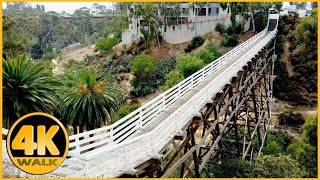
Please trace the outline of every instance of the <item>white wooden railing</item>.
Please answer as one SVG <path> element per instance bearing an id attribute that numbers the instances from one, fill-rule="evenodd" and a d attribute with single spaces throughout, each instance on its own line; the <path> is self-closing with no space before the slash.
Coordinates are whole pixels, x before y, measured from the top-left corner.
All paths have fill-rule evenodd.
<path id="1" fill-rule="evenodd" d="M 151 158 L 160 158 L 159 151 L 182 129 L 204 104 L 208 102 L 212 96 L 218 92 L 244 65 L 275 37 L 277 29 L 267 34 L 267 28 L 230 51 L 173 87 L 163 93 L 125 117 L 111 125 L 94 130 L 75 135 L 69 136 L 69 158 L 53 173 L 60 173 L 67 176 L 82 177 L 115 177 L 120 175 L 125 172 L 135 172 L 134 167 Z M 212 75 L 216 75 L 215 80 L 210 82 L 164 120 L 154 129 L 141 135 L 135 137 L 127 138 L 139 130 L 143 130 L 147 126 L 174 103 L 184 97 L 198 85 Z M 238 60 L 231 62 L 236 56 L 240 56 Z M 224 66 L 229 63 L 228 67 Z M 94 137 L 89 136 L 94 134 Z"/>
<path id="2" fill-rule="evenodd" d="M 111 125 L 94 130 L 70 136 L 69 138 L 70 142 L 70 155 L 78 157 L 89 149 L 100 146 L 109 147 L 119 143 L 126 139 L 133 133 L 145 126 L 168 107 L 178 100 L 184 97 L 192 89 L 212 74 L 218 71 L 226 64 L 235 57 L 249 49 L 246 49 L 258 41 L 266 32 L 266 28 L 265 30 L 256 35 L 219 58 L 173 87 L 166 91 L 144 105 L 118 121 Z M 93 138 L 88 136 L 94 134 L 96 135 Z M 198 109 L 191 110 L 195 113 Z M 90 144 L 91 140 L 96 142 Z M 230 79 L 222 78 L 227 81 Z M 221 83 L 219 84 L 222 86 L 225 84 Z M 81 140 L 79 140 L 84 137 L 87 137 Z"/>

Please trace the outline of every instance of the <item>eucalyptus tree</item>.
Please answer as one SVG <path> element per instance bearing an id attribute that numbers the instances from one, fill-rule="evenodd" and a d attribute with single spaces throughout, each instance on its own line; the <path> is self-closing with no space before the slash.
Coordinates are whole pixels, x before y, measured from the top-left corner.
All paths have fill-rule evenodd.
<path id="1" fill-rule="evenodd" d="M 233 2 L 227 3 L 223 2 L 225 3 L 219 3 L 221 8 L 224 10 L 228 9 L 227 10 L 231 13 L 230 19 L 233 25 L 236 23 L 236 15 L 240 15 L 246 18 L 246 15 L 249 11 L 251 16 L 250 18 L 253 26 L 253 31 L 255 31 L 256 30 L 257 22 L 255 21 L 254 14 L 258 12 L 262 12 L 263 14 L 262 19 L 258 19 L 259 30 L 262 28 L 259 26 L 265 26 L 265 25 L 267 21 L 267 17 L 269 9 L 274 4 L 278 6 L 279 4 L 280 3 L 262 2 L 254 2 L 250 3 L 244 2 Z"/>
<path id="2" fill-rule="evenodd" d="M 157 39 L 159 47 L 160 45 L 158 34 L 158 31 L 161 26 L 161 22 L 157 15 L 158 9 L 157 5 L 154 3 L 137 3 L 139 4 L 134 4 L 134 8 L 131 13 L 133 13 L 133 16 L 137 19 L 139 28 L 145 40 L 145 46 L 146 50 L 150 52 L 151 50 L 151 46 L 154 40 Z M 141 16 L 143 18 L 144 22 L 143 26 L 142 27 L 140 21 Z"/>
<path id="3" fill-rule="evenodd" d="M 225 3 L 220 3 L 220 7 L 224 10 L 228 9 L 226 10 L 231 13 L 230 19 L 233 26 L 234 25 L 236 24 L 236 15 L 240 14 L 242 15 L 247 12 L 248 12 L 248 3 L 244 2 L 227 2 L 229 3 L 223 2 Z"/>
<path id="4" fill-rule="evenodd" d="M 166 32 L 167 32 L 168 22 L 169 13 L 170 11 L 168 9 L 169 4 L 170 4 L 172 3 L 164 2 L 159 2 L 157 5 L 163 18 L 162 22 L 163 26 L 162 36 L 164 40 L 165 31 Z"/>

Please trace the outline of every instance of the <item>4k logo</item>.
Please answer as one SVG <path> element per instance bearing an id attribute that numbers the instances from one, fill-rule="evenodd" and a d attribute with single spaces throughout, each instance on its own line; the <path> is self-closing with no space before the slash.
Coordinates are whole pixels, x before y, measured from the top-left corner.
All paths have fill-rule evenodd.
<path id="1" fill-rule="evenodd" d="M 64 160 L 67 154 L 68 148 L 68 137 L 65 129 L 61 122 L 54 117 L 50 115 L 45 113 L 38 112 L 26 115 L 17 120 L 10 129 L 7 138 L 7 150 L 10 157 L 13 162 L 17 167 L 26 172 L 32 174 L 43 174 L 48 173 L 54 170 L 59 167 Z"/>

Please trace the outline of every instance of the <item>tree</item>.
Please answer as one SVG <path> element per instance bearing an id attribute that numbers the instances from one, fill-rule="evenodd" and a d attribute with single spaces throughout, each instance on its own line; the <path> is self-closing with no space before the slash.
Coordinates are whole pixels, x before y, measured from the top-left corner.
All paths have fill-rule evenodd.
<path id="1" fill-rule="evenodd" d="M 129 114 L 140 107 L 142 105 L 138 104 L 126 104 L 122 106 L 121 106 L 119 110 L 113 115 L 112 116 L 110 124 L 112 124 L 119 120 L 123 118 L 127 115 Z"/>
<path id="2" fill-rule="evenodd" d="M 209 161 L 205 168 L 205 177 L 208 178 L 240 178 L 247 177 L 251 170 L 250 162 L 242 159 L 222 159 L 220 163 L 216 160 L 212 161 Z"/>
<path id="3" fill-rule="evenodd" d="M 252 165 L 252 170 L 250 173 L 250 177 L 257 178 L 262 178 L 260 177 L 267 178 L 300 178 L 305 176 L 306 174 L 305 170 L 301 167 L 297 161 L 289 157 L 290 156 L 281 155 L 278 157 L 276 157 L 272 155 L 267 155 L 263 156 L 257 157 Z"/>
<path id="4" fill-rule="evenodd" d="M 317 148 L 312 146 L 304 141 L 303 140 L 299 140 L 289 145 L 286 151 L 287 154 L 289 154 L 295 159 L 303 166 L 306 168 L 308 174 L 305 176 L 310 177 L 316 177 L 317 175 Z"/>
<path id="5" fill-rule="evenodd" d="M 224 24 L 218 22 L 215 27 L 215 31 L 220 33 L 221 35 L 225 33 L 226 29 Z"/>
<path id="6" fill-rule="evenodd" d="M 308 117 L 303 127 L 303 135 L 306 142 L 307 142 L 314 147 L 317 147 L 317 116 L 313 117 L 312 116 Z"/>
<path id="7" fill-rule="evenodd" d="M 106 13 L 107 9 L 106 6 L 100 5 L 98 3 L 94 3 L 92 6 L 93 13 L 94 12 L 98 14 L 102 14 Z"/>
<path id="8" fill-rule="evenodd" d="M 179 72 L 175 71 L 171 71 L 170 73 L 165 76 L 165 84 L 162 88 L 163 92 L 164 91 L 174 86 L 180 82 L 184 79 L 182 75 Z"/>
<path id="9" fill-rule="evenodd" d="M 208 49 L 210 53 L 212 53 L 215 58 L 216 59 L 220 57 L 221 55 L 220 51 L 219 50 L 216 46 L 215 44 L 211 43 L 209 43 L 206 47 L 207 51 Z"/>
<path id="10" fill-rule="evenodd" d="M 199 59 L 193 55 L 185 55 L 177 58 L 177 67 L 184 77 L 186 78 L 196 72 L 201 69 L 204 65 L 203 61 Z"/>
<path id="11" fill-rule="evenodd" d="M 197 57 L 203 61 L 205 63 L 203 64 L 208 64 L 212 62 L 221 56 L 221 55 L 218 49 L 213 43 L 209 43 L 206 47 L 206 48 L 201 50 L 197 55 Z"/>
<path id="12" fill-rule="evenodd" d="M 55 113 L 57 110 L 57 106 L 58 96 L 56 92 L 60 84 L 53 76 L 51 71 L 46 66 L 46 64 L 33 61 L 25 55 L 21 55 L 14 57 L 8 57 L 3 60 L 3 99 L 4 123 L 5 123 L 4 127 L 8 128 L 19 118 L 24 115 L 29 113 L 38 111 L 45 112 L 51 114 Z"/>
<path id="13" fill-rule="evenodd" d="M 210 52 L 210 51 L 206 49 L 202 49 L 197 55 L 197 58 L 201 59 L 204 63 L 204 64 L 208 64 L 212 62 L 216 59 L 214 55 L 211 53 Z"/>
<path id="14" fill-rule="evenodd" d="M 146 52 L 151 52 L 151 46 L 155 39 L 157 40 L 159 46 L 160 46 L 159 41 L 158 33 L 158 29 L 160 26 L 160 21 L 157 16 L 157 6 L 153 3 L 145 3 L 141 4 L 136 4 L 135 9 L 136 10 L 137 10 L 139 18 L 141 16 L 142 16 L 144 21 L 144 25 L 142 26 L 139 25 L 140 29 L 141 32 L 145 40 L 145 49 L 148 51 Z"/>
<path id="15" fill-rule="evenodd" d="M 231 12 L 230 21 L 231 19 L 232 26 L 236 24 L 236 15 L 240 14 L 242 15 L 246 12 L 248 11 L 248 4 L 250 3 L 240 2 L 232 2 L 228 3 L 220 3 L 221 8 L 224 10 L 226 10 L 228 7 L 228 12 Z"/>
<path id="16" fill-rule="evenodd" d="M 282 152 L 282 147 L 275 141 L 268 141 L 267 146 L 268 147 L 264 148 L 263 153 L 267 155 L 277 155 Z"/>
<path id="17" fill-rule="evenodd" d="M 135 57 L 131 62 L 131 69 L 134 75 L 135 76 L 140 79 L 142 80 L 150 78 L 154 75 L 156 69 L 156 65 L 154 59 L 146 55 L 142 54 Z"/>
<path id="18" fill-rule="evenodd" d="M 73 126 L 75 135 L 78 132 L 76 127 L 79 127 L 79 131 L 80 133 L 84 131 L 84 129 L 89 130 L 95 129 L 107 124 L 108 120 L 110 120 L 111 114 L 116 110 L 119 103 L 119 94 L 117 90 L 113 89 L 111 84 L 107 84 L 107 80 L 103 77 L 101 72 L 96 70 L 92 67 L 85 67 L 78 72 L 69 74 L 71 75 L 68 82 L 65 82 L 65 90 L 63 100 L 62 115 L 65 123 Z"/>
<path id="19" fill-rule="evenodd" d="M 26 40 L 25 38 L 19 37 L 19 34 L 15 33 L 14 30 L 14 26 L 16 23 L 13 19 L 8 16 L 4 15 L 2 19 L 3 19 L 3 55 L 15 55 L 21 53 L 23 53 L 27 48 L 25 44 Z"/>
<path id="20" fill-rule="evenodd" d="M 102 53 L 109 53 L 111 51 L 115 44 L 114 40 L 111 38 L 105 38 L 98 40 L 95 44 L 98 50 Z"/>

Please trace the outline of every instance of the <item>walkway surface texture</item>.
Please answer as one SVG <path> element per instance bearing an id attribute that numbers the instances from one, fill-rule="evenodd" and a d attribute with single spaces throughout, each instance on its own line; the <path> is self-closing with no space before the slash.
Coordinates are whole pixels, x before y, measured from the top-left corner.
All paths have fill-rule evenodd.
<path id="1" fill-rule="evenodd" d="M 222 91 L 222 89 L 237 72 L 245 65 L 263 48 L 275 37 L 277 29 L 275 24 L 269 23 L 269 27 L 233 49 L 221 57 L 200 70 L 146 104 L 112 125 L 75 135 L 69 137 L 69 150 L 68 157 L 58 169 L 50 174 L 54 176 L 69 177 L 117 177 L 125 173 L 134 174 L 136 167 L 153 158 L 161 158 L 161 154 L 171 141 L 176 134 L 183 134 L 184 129 L 190 122 L 193 117 L 199 114 L 199 110 L 214 97 L 217 92 Z M 269 22 L 274 21 L 277 25 L 277 20 L 280 15 L 274 14 L 269 15 Z M 3 158 L 7 158 L 5 147 L 3 149 Z M 3 134 L 6 135 L 7 130 L 3 129 Z M 5 143 L 3 139 L 3 147 Z"/>

